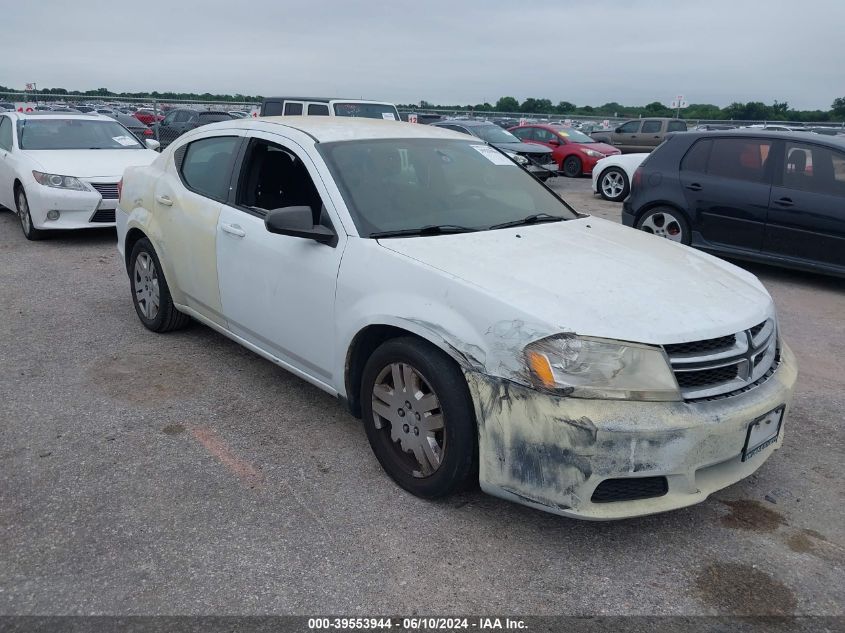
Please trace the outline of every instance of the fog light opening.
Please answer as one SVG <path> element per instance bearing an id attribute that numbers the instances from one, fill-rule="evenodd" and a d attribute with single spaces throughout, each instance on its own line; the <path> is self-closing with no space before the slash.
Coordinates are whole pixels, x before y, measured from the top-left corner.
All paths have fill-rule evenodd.
<path id="1" fill-rule="evenodd" d="M 53 221 L 58 220 L 60 216 L 60 212 L 57 210 L 50 210 L 47 214 L 47 219 Z"/>

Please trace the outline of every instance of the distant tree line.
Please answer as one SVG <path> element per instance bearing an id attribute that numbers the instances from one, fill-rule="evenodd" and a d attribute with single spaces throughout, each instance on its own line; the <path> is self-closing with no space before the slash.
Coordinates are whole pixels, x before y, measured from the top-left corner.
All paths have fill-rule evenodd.
<path id="1" fill-rule="evenodd" d="M 499 99 L 495 104 L 486 103 L 471 105 L 435 105 L 425 101 L 400 107 L 411 109 L 438 110 L 469 110 L 479 112 L 504 112 L 553 115 L 582 115 L 633 118 L 644 116 L 666 117 L 675 115 L 675 110 L 657 100 L 644 106 L 628 106 L 613 102 L 598 106 L 579 106 L 567 101 L 561 101 L 555 105 L 548 99 L 528 98 L 521 102 L 510 95 Z M 789 108 L 789 103 L 776 101 L 770 105 L 761 102 L 733 103 L 723 108 L 712 104 L 691 104 L 679 112 L 682 118 L 701 120 L 771 120 L 794 121 L 845 121 L 845 96 L 834 100 L 830 110 L 798 110 Z"/>
<path id="2" fill-rule="evenodd" d="M 628 106 L 613 102 L 598 106 L 579 106 L 567 101 L 561 101 L 556 104 L 546 98 L 527 98 L 521 102 L 511 95 L 499 98 L 495 104 L 487 103 L 463 105 L 436 105 L 423 100 L 418 104 L 398 105 L 402 109 L 443 110 L 460 110 L 482 112 L 504 112 L 555 115 L 583 115 L 617 117 L 662 116 L 674 116 L 675 110 L 657 100 L 644 106 Z M 681 118 L 713 120 L 774 120 L 797 121 L 845 121 L 845 96 L 833 100 L 830 110 L 798 110 L 789 108 L 788 102 L 775 101 L 770 105 L 755 101 L 744 103 L 735 102 L 723 108 L 712 104 L 691 104 L 680 112 Z M 62 88 L 39 88 L 37 92 L 55 100 L 79 98 L 97 99 L 120 98 L 126 99 L 243 102 L 258 103 L 263 98 L 259 95 L 159 92 L 113 92 L 105 88 L 83 91 L 72 91 Z M 0 92 L 24 92 L 7 87 L 0 86 Z"/>

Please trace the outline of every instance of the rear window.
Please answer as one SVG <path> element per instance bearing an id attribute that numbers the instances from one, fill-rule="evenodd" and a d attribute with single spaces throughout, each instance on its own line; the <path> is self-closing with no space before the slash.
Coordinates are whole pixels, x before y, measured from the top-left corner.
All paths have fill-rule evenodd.
<path id="1" fill-rule="evenodd" d="M 335 103 L 333 107 L 336 116 L 355 117 L 396 120 L 400 120 L 395 106 L 388 104 L 358 103 Z"/>
<path id="2" fill-rule="evenodd" d="M 670 121 L 668 124 L 667 131 L 672 132 L 687 131 L 687 126 L 685 122 L 681 121 Z"/>

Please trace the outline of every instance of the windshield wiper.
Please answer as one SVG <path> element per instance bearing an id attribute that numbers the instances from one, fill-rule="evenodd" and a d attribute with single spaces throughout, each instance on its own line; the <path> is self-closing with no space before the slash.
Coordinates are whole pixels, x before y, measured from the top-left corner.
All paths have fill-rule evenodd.
<path id="1" fill-rule="evenodd" d="M 521 219 L 497 224 L 490 226 L 488 230 L 493 230 L 518 226 L 529 225 L 541 223 L 556 222 L 565 220 L 565 218 L 544 213 L 534 214 Z"/>
<path id="2" fill-rule="evenodd" d="M 474 232 L 480 229 L 466 227 L 457 225 L 444 224 L 442 225 L 429 225 L 419 228 L 403 229 L 388 231 L 384 231 L 371 233 L 368 237 L 373 238 L 381 238 L 411 236 L 426 236 L 450 234 Z"/>

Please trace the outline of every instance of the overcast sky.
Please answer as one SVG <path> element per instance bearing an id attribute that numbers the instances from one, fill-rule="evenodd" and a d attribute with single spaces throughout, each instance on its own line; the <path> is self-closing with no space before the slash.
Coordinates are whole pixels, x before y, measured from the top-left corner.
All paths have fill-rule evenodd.
<path id="1" fill-rule="evenodd" d="M 404 103 L 419 102 L 474 104 L 507 95 L 569 101 L 581 105 L 599 105 L 612 101 L 635 106 L 657 100 L 667 103 L 678 93 L 694 104 L 784 100 L 797 109 L 828 109 L 835 97 L 845 96 L 845 0 L 779 0 L 682 2 L 678 0 L 559 0 L 555 1 L 501 0 L 336 1 L 234 0 L 46 1 L 24 0 L 6 5 L 0 59 L 0 85 L 22 88 L 25 82 L 37 82 L 38 87 L 105 88 L 115 91 L 163 91 L 363 97 Z"/>

